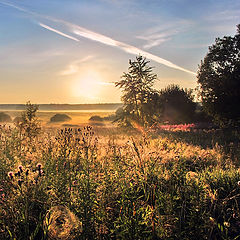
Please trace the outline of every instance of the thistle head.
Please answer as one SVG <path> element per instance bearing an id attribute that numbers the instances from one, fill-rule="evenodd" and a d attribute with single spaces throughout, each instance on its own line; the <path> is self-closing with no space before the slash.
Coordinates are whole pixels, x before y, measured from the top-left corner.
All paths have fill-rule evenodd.
<path id="1" fill-rule="evenodd" d="M 36 166 L 38 170 L 41 170 L 42 166 L 41 162 L 40 164 L 39 162 Z"/>
<path id="2" fill-rule="evenodd" d="M 8 175 L 10 179 L 13 179 L 14 175 L 15 174 L 11 171 L 7 173 L 9 174 Z"/>
<path id="3" fill-rule="evenodd" d="M 21 173 L 23 172 L 23 166 L 21 165 L 19 165 L 18 168 Z"/>

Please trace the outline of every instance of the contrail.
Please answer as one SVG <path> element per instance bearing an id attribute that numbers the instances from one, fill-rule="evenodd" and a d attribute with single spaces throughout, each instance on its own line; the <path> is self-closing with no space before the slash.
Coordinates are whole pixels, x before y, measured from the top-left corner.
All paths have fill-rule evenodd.
<path id="1" fill-rule="evenodd" d="M 68 27 L 70 32 L 71 31 L 77 35 L 91 40 L 96 41 L 109 46 L 116 47 L 128 53 L 136 55 L 141 54 L 147 58 L 152 60 L 156 62 L 174 69 L 180 70 L 191 74 L 196 75 L 196 73 L 187 69 L 181 67 L 167 60 L 155 55 L 128 44 L 121 42 L 118 41 L 104 35 L 91 31 L 80 26 L 60 19 L 57 19 L 47 16 L 36 13 L 6 2 L 0 1 L 3 4 L 16 9 L 23 12 L 55 22 L 60 23 Z M 62 32 L 49 26 L 42 23 L 38 23 L 40 26 L 48 30 L 75 41 L 79 41 L 80 40 L 76 38 Z"/>
<path id="2" fill-rule="evenodd" d="M 60 35 L 73 40 L 79 42 L 79 39 L 76 38 L 62 32 L 46 25 L 42 23 L 39 22 L 38 24 L 42 27 L 48 30 L 56 33 Z"/>

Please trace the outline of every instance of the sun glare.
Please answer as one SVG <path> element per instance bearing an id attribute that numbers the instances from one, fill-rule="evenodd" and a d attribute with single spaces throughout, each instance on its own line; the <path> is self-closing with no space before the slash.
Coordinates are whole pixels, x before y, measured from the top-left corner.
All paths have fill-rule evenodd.
<path id="1" fill-rule="evenodd" d="M 83 97 L 90 100 L 97 100 L 99 97 L 101 85 L 101 81 L 102 82 L 100 74 L 96 72 L 88 72 L 83 74 L 82 74 L 75 78 L 72 85 L 72 92 L 74 97 Z"/>

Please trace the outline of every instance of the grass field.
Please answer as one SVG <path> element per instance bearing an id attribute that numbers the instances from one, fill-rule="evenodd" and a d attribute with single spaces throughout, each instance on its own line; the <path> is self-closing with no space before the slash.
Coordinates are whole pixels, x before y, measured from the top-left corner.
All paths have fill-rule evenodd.
<path id="1" fill-rule="evenodd" d="M 207 131 L 173 132 L 160 130 L 148 131 L 124 131 L 115 127 L 107 128 L 99 126 L 93 128 L 85 125 L 91 114 L 104 116 L 110 113 L 66 113 L 74 119 L 69 124 L 84 124 L 86 127 L 66 128 L 56 125 L 49 130 L 47 122 L 52 113 L 46 112 L 38 115 L 44 124 L 41 132 L 35 135 L 28 135 L 28 131 L 2 125 L 0 131 L 0 239 L 184 239 L 240 239 L 240 177 L 239 160 L 240 154 L 239 133 L 235 131 L 211 130 Z"/>
<path id="2" fill-rule="evenodd" d="M 43 127 L 49 128 L 56 127 L 60 127 L 65 124 L 69 125 L 82 126 L 88 124 L 93 124 L 89 120 L 91 116 L 97 115 L 101 117 L 105 117 L 115 113 L 115 111 L 107 110 L 77 110 L 75 111 L 39 111 L 37 112 L 37 116 Z M 57 114 L 57 113 L 64 114 L 66 114 L 72 118 L 72 120 L 64 122 L 54 123 L 50 123 L 50 118 Z M 11 110 L 13 111 L 5 110 L 7 111 L 2 111 L 7 114 L 13 119 L 18 116 L 21 116 L 22 111 L 17 111 Z M 109 123 L 106 124 L 102 123 L 102 125 L 108 125 Z"/>

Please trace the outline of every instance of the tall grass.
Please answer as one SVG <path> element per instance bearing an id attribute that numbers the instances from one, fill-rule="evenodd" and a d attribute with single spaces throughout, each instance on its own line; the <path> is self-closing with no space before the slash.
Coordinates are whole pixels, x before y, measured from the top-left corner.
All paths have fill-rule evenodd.
<path id="1" fill-rule="evenodd" d="M 211 147 L 202 147 L 201 133 L 198 137 L 198 143 L 191 144 L 192 133 L 188 132 L 189 140 L 185 134 L 183 139 L 173 137 L 173 135 L 162 134 L 148 135 L 134 134 L 130 136 L 121 133 L 108 135 L 105 133 L 101 135 L 95 133 L 92 127 L 59 129 L 55 132 L 41 131 L 38 135 L 29 137 L 21 135 L 18 128 L 0 127 L 0 239 L 240 239 L 240 214 L 239 210 L 240 192 L 240 173 L 235 161 L 240 158 L 237 151 L 228 152 L 224 151 L 221 145 L 215 144 Z"/>

